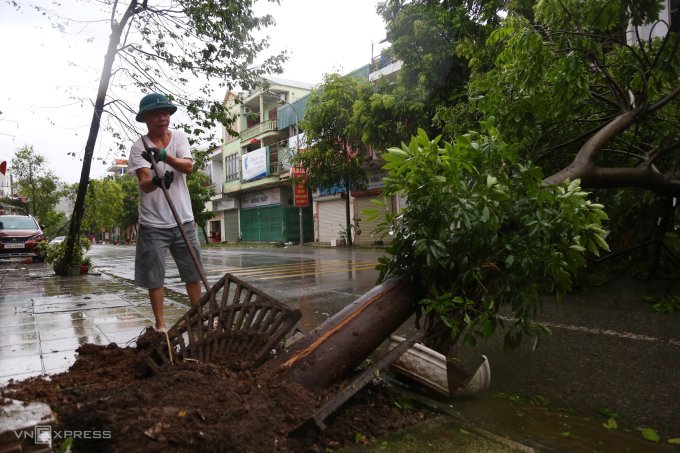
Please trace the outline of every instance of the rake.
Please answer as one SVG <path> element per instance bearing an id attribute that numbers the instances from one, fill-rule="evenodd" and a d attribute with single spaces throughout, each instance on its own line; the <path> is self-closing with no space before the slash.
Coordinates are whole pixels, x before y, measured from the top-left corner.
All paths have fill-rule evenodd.
<path id="1" fill-rule="evenodd" d="M 215 363 L 227 366 L 242 368 L 259 366 L 270 357 L 272 350 L 276 350 L 286 335 L 292 331 L 301 317 L 301 312 L 280 302 L 249 284 L 230 274 L 225 274 L 201 299 L 198 304 L 190 308 L 167 332 L 169 347 L 161 339 L 144 351 L 144 361 L 156 374 L 172 363 L 194 361 Z"/>

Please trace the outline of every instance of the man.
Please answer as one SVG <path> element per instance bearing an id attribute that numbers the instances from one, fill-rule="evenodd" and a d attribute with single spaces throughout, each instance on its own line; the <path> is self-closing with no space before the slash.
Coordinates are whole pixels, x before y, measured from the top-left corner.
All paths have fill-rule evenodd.
<path id="1" fill-rule="evenodd" d="M 200 250 L 196 234 L 186 176 L 193 172 L 193 161 L 187 137 L 182 131 L 169 130 L 170 117 L 178 109 L 163 94 L 151 93 L 141 99 L 136 121 L 146 123 L 148 134 L 139 139 L 132 145 L 128 162 L 128 172 L 136 174 L 140 193 L 139 214 L 139 229 L 137 238 L 135 268 L 135 284 L 148 289 L 157 332 L 168 332 L 163 316 L 165 265 L 166 250 L 170 250 L 186 287 L 187 293 L 192 304 L 197 304 L 201 295 L 201 278 L 160 185 L 165 185 L 180 220 L 200 261 Z M 150 160 L 152 156 L 156 160 L 162 179 L 155 175 Z"/>

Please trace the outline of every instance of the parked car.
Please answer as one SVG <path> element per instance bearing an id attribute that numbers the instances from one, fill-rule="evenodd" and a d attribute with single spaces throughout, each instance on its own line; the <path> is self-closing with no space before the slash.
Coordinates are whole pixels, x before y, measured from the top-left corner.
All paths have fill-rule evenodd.
<path id="1" fill-rule="evenodd" d="M 67 238 L 64 236 L 56 236 L 48 243 L 53 244 L 57 244 L 62 242 Z"/>
<path id="2" fill-rule="evenodd" d="M 15 257 L 32 257 L 40 260 L 44 258 L 38 252 L 37 245 L 41 242 L 46 240 L 41 227 L 35 218 L 29 215 L 0 215 L 0 259 Z"/>

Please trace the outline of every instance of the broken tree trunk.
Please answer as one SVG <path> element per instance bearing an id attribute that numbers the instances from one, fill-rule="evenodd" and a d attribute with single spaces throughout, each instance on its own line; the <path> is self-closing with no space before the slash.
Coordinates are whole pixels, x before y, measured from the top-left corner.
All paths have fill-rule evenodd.
<path id="1" fill-rule="evenodd" d="M 414 313 L 419 298 L 417 288 L 404 277 L 400 277 L 387 280 L 356 300 L 315 329 L 293 344 L 287 354 L 266 365 L 270 368 L 285 374 L 285 378 L 310 388 L 322 389 L 330 386 L 345 378 L 403 323 Z"/>

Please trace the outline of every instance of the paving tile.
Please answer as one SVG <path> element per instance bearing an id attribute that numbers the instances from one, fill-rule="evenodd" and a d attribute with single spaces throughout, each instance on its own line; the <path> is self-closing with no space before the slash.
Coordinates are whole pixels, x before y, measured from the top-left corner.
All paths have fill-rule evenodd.
<path id="1" fill-rule="evenodd" d="M 62 351 L 55 353 L 51 353 L 43 354 L 42 358 L 43 362 L 43 369 L 45 373 L 52 374 L 66 371 L 76 361 L 77 355 L 75 349 L 70 351 Z"/>
<path id="2" fill-rule="evenodd" d="M 59 329 L 71 327 L 85 328 L 93 325 L 92 321 L 83 316 L 82 312 L 73 312 L 63 313 L 48 313 L 35 315 L 35 323 L 39 331 L 42 331 L 46 329 Z"/>
<path id="3" fill-rule="evenodd" d="M 144 318 L 140 316 L 138 319 L 120 322 L 114 322 L 101 324 L 97 324 L 97 326 L 106 336 L 110 338 L 110 334 L 121 332 L 131 331 L 136 330 L 138 334 L 145 328 L 153 323 L 150 319 Z"/>
<path id="4" fill-rule="evenodd" d="M 101 333 L 100 330 L 93 326 L 84 328 L 80 327 L 75 327 L 60 329 L 46 329 L 40 332 L 40 338 L 41 342 L 66 338 L 83 337 L 88 337 L 95 336 Z"/>
<path id="5" fill-rule="evenodd" d="M 2 335 L 17 334 L 21 334 L 29 332 L 37 332 L 37 327 L 34 322 L 32 323 L 18 324 L 12 323 L 2 327 Z"/>
<path id="6" fill-rule="evenodd" d="M 121 307 L 109 309 L 95 310 L 88 310 L 83 312 L 83 315 L 88 319 L 97 324 L 103 323 L 114 322 L 120 319 L 129 320 L 129 319 L 138 318 L 141 316 L 138 310 L 130 305 L 125 307 Z"/>
<path id="7" fill-rule="evenodd" d="M 17 357 L 9 359 L 0 359 L 0 376 L 11 376 L 28 373 L 36 372 L 42 372 L 42 362 L 39 354 L 29 355 L 31 356 Z"/>
<path id="8" fill-rule="evenodd" d="M 22 307 L 15 306 L 13 307 L 4 307 L 0 306 L 0 318 L 16 316 L 24 314 L 32 314 L 32 304 L 29 303 Z"/>
<path id="9" fill-rule="evenodd" d="M 12 375 L 0 376 L 0 387 L 7 385 L 11 381 L 15 381 L 15 382 L 24 380 L 33 377 L 41 375 L 43 371 L 31 371 L 33 372 L 23 373 Z"/>
<path id="10" fill-rule="evenodd" d="M 142 332 L 142 330 L 131 330 L 129 331 L 118 332 L 112 333 L 107 335 L 111 343 L 115 343 L 121 347 L 134 347 L 136 344 L 135 340 L 137 339 Z"/>
<path id="11" fill-rule="evenodd" d="M 130 305 L 123 299 L 114 295 L 88 294 L 82 295 L 70 295 L 62 295 L 34 298 L 33 302 L 34 306 L 34 313 L 36 314 L 59 311 L 59 312 L 120 307 L 124 307 Z"/>
<path id="12" fill-rule="evenodd" d="M 86 336 L 52 340 L 48 340 L 41 342 L 41 347 L 43 354 L 73 350 L 85 344 L 90 343 L 94 344 L 105 345 L 109 343 L 108 339 L 102 334 L 100 335 Z"/>
<path id="13" fill-rule="evenodd" d="M 23 295 L 10 294 L 6 293 L 0 293 L 0 309 L 7 309 L 21 307 L 31 307 L 33 297 L 35 297 L 35 293 Z"/>
<path id="14" fill-rule="evenodd" d="M 34 324 L 36 318 L 31 314 L 19 314 L 21 315 L 7 316 L 0 316 L 0 328 L 2 328 L 13 325 L 26 324 Z"/>
<path id="15" fill-rule="evenodd" d="M 41 351 L 39 342 L 32 342 L 30 343 L 18 344 L 12 345 L 0 346 L 0 360 L 4 359 L 8 359 L 32 355 L 39 355 Z"/>
<path id="16" fill-rule="evenodd" d="M 38 332 L 32 331 L 34 332 L 29 332 L 21 333 L 6 335 L 0 335 L 0 346 L 5 346 L 17 344 L 32 343 L 36 343 L 39 341 L 38 336 Z"/>

